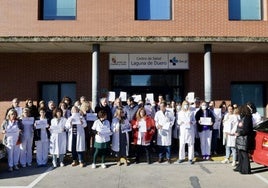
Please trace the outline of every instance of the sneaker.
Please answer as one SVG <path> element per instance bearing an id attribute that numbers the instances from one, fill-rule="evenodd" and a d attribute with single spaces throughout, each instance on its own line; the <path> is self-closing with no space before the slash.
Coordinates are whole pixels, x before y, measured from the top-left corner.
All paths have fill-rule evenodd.
<path id="1" fill-rule="evenodd" d="M 229 160 L 225 158 L 225 159 L 221 161 L 221 163 L 226 164 L 228 164 L 230 161 Z"/>
<path id="2" fill-rule="evenodd" d="M 182 160 L 178 160 L 178 163 L 182 163 L 184 161 Z"/>
<path id="3" fill-rule="evenodd" d="M 233 161 L 232 164 L 233 167 L 236 166 L 236 161 Z"/>
<path id="4" fill-rule="evenodd" d="M 167 163 L 170 164 L 172 163 L 170 159 L 167 159 Z"/>
<path id="5" fill-rule="evenodd" d="M 14 170 L 19 170 L 19 169 L 18 165 L 15 165 L 14 168 Z"/>
<path id="6" fill-rule="evenodd" d="M 8 171 L 11 172 L 13 171 L 13 168 L 11 167 L 9 167 Z"/>
<path id="7" fill-rule="evenodd" d="M 189 160 L 189 164 L 191 164 L 191 165 L 195 163 L 191 160 Z"/>
<path id="8" fill-rule="evenodd" d="M 105 164 L 103 164 L 105 163 L 101 164 L 101 166 L 103 169 L 107 168 Z"/>
<path id="9" fill-rule="evenodd" d="M 119 160 L 117 163 L 117 166 L 120 166 L 121 164 L 121 162 Z"/>
<path id="10" fill-rule="evenodd" d="M 57 164 L 55 163 L 53 163 L 53 168 L 56 168 L 57 166 Z"/>
<path id="11" fill-rule="evenodd" d="M 60 164 L 60 167 L 64 167 L 64 163 L 62 161 Z"/>
<path id="12" fill-rule="evenodd" d="M 27 166 L 25 164 L 20 166 L 22 166 L 22 168 L 24 168 Z"/>
<path id="13" fill-rule="evenodd" d="M 84 163 L 80 162 L 79 165 L 81 168 L 84 167 Z"/>
<path id="14" fill-rule="evenodd" d="M 30 163 L 29 162 L 28 167 L 31 167 L 33 165 Z"/>
<path id="15" fill-rule="evenodd" d="M 73 161 L 73 163 L 71 164 L 73 167 L 78 165 L 77 161 Z"/>
<path id="16" fill-rule="evenodd" d="M 208 156 L 204 159 L 209 160 L 210 160 L 210 156 Z"/>
<path id="17" fill-rule="evenodd" d="M 96 164 L 93 163 L 92 165 L 92 169 L 96 169 Z"/>

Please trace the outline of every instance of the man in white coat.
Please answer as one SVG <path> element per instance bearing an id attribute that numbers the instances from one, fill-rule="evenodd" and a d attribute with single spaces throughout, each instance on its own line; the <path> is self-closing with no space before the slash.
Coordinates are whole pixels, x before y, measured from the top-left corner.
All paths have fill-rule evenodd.
<path id="1" fill-rule="evenodd" d="M 167 103 L 164 101 L 160 103 L 160 109 L 155 115 L 155 122 L 157 130 L 157 144 L 159 148 L 159 163 L 163 162 L 163 154 L 166 153 L 166 158 L 169 164 L 172 161 L 170 160 L 171 156 L 171 145 L 172 131 L 172 127 L 174 124 L 175 118 L 172 112 L 166 110 Z"/>
<path id="2" fill-rule="evenodd" d="M 77 160 L 78 158 L 80 167 L 84 167 L 83 160 L 83 153 L 85 150 L 85 136 L 84 127 L 88 126 L 87 125 L 85 119 L 80 115 L 78 107 L 74 106 L 73 106 L 71 111 L 72 115 L 67 119 L 65 127 L 68 131 L 68 151 L 71 151 L 73 160 L 72 166 L 74 166 L 78 165 Z"/>

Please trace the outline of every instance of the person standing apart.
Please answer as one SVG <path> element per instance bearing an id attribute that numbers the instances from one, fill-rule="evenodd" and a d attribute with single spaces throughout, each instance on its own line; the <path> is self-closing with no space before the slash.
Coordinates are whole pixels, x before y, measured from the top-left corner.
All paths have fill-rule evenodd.
<path id="1" fill-rule="evenodd" d="M 35 126 L 35 132 L 39 132 L 38 134 L 40 135 L 38 139 L 37 138 L 35 142 L 36 148 L 36 157 L 37 165 L 38 167 L 45 166 L 47 165 L 48 157 L 48 151 L 49 141 L 48 137 L 47 130 L 49 127 L 48 121 L 45 115 L 46 113 L 45 109 L 41 109 L 43 108 L 39 109 L 39 114 L 40 116 L 37 121 L 36 119 Z"/>
<path id="2" fill-rule="evenodd" d="M 2 134 L 4 134 L 3 143 L 6 147 L 8 158 L 8 163 L 9 169 L 8 169 L 10 172 L 14 170 L 12 169 L 19 170 L 18 164 L 19 160 L 20 152 L 19 144 L 17 143 L 19 139 L 19 135 L 23 128 L 21 123 L 17 118 L 17 111 L 14 109 L 12 109 L 8 111 L 6 118 L 3 122 L 1 127 L 2 131 Z"/>
<path id="3" fill-rule="evenodd" d="M 77 106 L 73 106 L 71 109 L 71 113 L 72 115 L 68 118 L 66 122 L 65 127 L 68 131 L 68 150 L 72 152 L 72 156 L 73 160 L 72 166 L 77 166 L 79 160 L 79 165 L 80 167 L 84 167 L 84 161 L 83 157 L 85 149 L 85 134 L 84 129 L 87 125 L 85 120 L 81 115 Z"/>
<path id="4" fill-rule="evenodd" d="M 166 158 L 168 163 L 170 164 L 171 162 L 171 145 L 172 131 L 172 127 L 174 123 L 175 119 L 173 112 L 166 110 L 167 103 L 164 101 L 163 100 L 160 104 L 160 110 L 156 112 L 155 117 L 155 121 L 157 132 L 157 144 L 159 148 L 159 158 L 158 162 L 160 163 L 163 162 L 163 155 L 166 154 Z"/>
<path id="5" fill-rule="evenodd" d="M 195 131 L 195 119 L 194 112 L 190 110 L 189 106 L 189 102 L 185 101 L 184 100 L 182 104 L 182 108 L 178 113 L 178 118 L 177 122 L 180 128 L 180 137 L 179 158 L 178 163 L 182 163 L 185 159 L 185 145 L 187 142 L 188 146 L 188 160 L 190 164 L 193 164 L 194 152 Z"/>
<path id="6" fill-rule="evenodd" d="M 117 159 L 117 163 L 120 167 L 121 163 L 122 159 L 123 161 L 123 162 L 126 166 L 128 165 L 127 158 L 129 154 L 129 137 L 128 132 L 131 131 L 131 127 L 129 122 L 125 117 L 125 115 L 123 110 L 124 109 L 119 107 L 119 108 L 116 109 L 113 120 L 112 121 L 111 129 L 113 133 L 112 140 L 112 149 L 115 153 L 116 152 Z"/>
<path id="7" fill-rule="evenodd" d="M 207 108 L 207 104 L 204 100 L 201 104 L 201 109 L 198 110 L 195 116 L 198 132 L 199 132 L 200 142 L 201 147 L 202 159 L 206 160 L 210 160 L 211 154 L 211 142 L 213 125 L 215 121 L 215 118 L 212 112 L 212 111 Z"/>
<path id="8" fill-rule="evenodd" d="M 20 146 L 20 165 L 21 163 L 22 167 L 26 167 L 26 162 L 28 166 L 32 166 L 32 151 L 33 139 L 34 121 L 34 117 L 30 117 L 30 109 L 26 108 L 23 109 L 22 119 L 23 131 L 22 138 L 22 142 Z"/>
<path id="9" fill-rule="evenodd" d="M 95 169 L 96 167 L 96 160 L 98 155 L 101 154 L 101 158 L 102 162 L 101 166 L 102 168 L 106 168 L 105 162 L 105 158 L 107 151 L 110 146 L 110 141 L 111 129 L 109 120 L 107 120 L 107 112 L 104 110 L 100 110 L 98 113 L 98 119 L 94 121 L 92 128 L 95 132 L 96 133 L 95 138 L 94 146 L 95 150 L 93 158 L 92 168 Z"/>
<path id="10" fill-rule="evenodd" d="M 238 171 L 242 174 L 251 174 L 251 170 L 249 158 L 249 153 L 254 143 L 254 142 L 251 141 L 254 139 L 253 125 L 252 116 L 250 109 L 245 105 L 244 105 L 239 108 L 240 116 L 241 120 L 238 124 L 236 134 L 235 132 L 236 138 L 236 146 L 238 154 L 238 164 L 234 171 Z"/>
<path id="11" fill-rule="evenodd" d="M 54 117 L 51 121 L 50 131 L 51 135 L 50 140 L 50 153 L 52 156 L 52 163 L 54 168 L 58 167 L 57 166 L 57 158 L 59 158 L 60 166 L 61 167 L 65 166 L 64 165 L 63 160 L 64 160 L 64 156 L 66 153 L 66 138 L 65 125 L 67 120 L 64 116 L 63 118 L 63 113 L 61 109 L 60 108 L 56 108 L 53 112 L 53 117 Z"/>

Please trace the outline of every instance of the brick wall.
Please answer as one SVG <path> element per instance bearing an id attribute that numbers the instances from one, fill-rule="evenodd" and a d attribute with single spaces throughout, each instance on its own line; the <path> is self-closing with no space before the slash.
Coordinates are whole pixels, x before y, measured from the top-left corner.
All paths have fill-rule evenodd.
<path id="1" fill-rule="evenodd" d="M 111 1 L 103 0 L 94 1 L 82 0 L 77 1 L 77 20 L 71 21 L 46 21 L 38 20 L 38 0 L 29 0 L 27 1 L 6 1 L 0 5 L 0 17 L 3 18 L 0 22 L 0 36 L 230 36 L 267 37 L 267 21 L 229 21 L 228 16 L 228 0 L 173 0 L 172 20 L 168 21 L 136 21 L 134 18 L 135 13 L 134 0 L 115 0 Z M 267 7 L 265 7 L 264 15 L 267 19 Z"/>

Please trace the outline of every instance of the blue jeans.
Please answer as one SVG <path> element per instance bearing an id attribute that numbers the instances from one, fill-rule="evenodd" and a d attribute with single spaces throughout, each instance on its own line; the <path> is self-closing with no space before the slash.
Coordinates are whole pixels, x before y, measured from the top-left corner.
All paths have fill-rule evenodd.
<path id="1" fill-rule="evenodd" d="M 72 156 L 73 160 L 76 160 L 77 162 L 77 158 L 79 162 L 83 162 L 83 152 L 80 152 L 76 151 L 77 137 L 76 133 L 75 135 L 74 133 L 72 136 Z"/>
<path id="2" fill-rule="evenodd" d="M 231 152 L 232 150 L 233 161 L 236 161 L 237 157 L 237 154 L 236 149 L 237 148 L 233 147 L 226 146 L 226 154 L 225 158 L 228 159 L 229 159 Z"/>
<path id="3" fill-rule="evenodd" d="M 163 159 L 163 155 L 166 154 L 166 159 L 171 159 L 171 146 L 159 146 L 159 159 Z"/>

